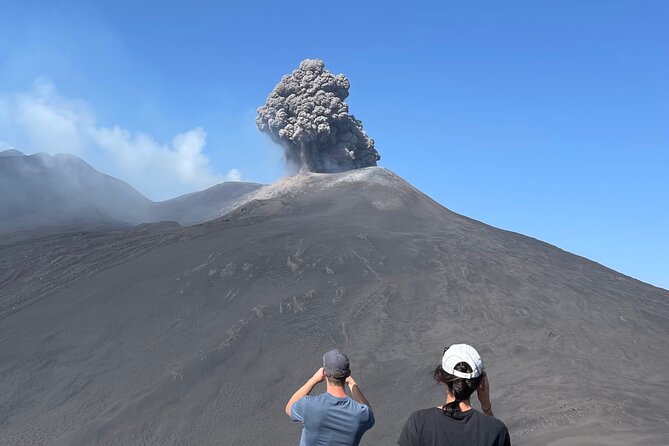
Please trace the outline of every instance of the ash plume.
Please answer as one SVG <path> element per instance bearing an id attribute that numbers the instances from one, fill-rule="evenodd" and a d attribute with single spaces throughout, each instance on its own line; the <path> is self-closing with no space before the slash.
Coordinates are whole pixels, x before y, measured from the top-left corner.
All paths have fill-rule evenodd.
<path id="1" fill-rule="evenodd" d="M 267 134 L 284 148 L 286 160 L 299 169 L 315 172 L 338 172 L 376 165 L 380 157 L 374 146 L 374 141 L 363 130 L 362 122 L 349 113 L 348 105 L 343 101 L 349 96 L 350 81 L 342 74 L 334 75 L 325 69 L 323 60 L 308 59 L 301 62 L 300 67 L 289 75 L 285 75 L 270 94 L 264 106 L 258 108 L 256 122 L 259 129 Z"/>

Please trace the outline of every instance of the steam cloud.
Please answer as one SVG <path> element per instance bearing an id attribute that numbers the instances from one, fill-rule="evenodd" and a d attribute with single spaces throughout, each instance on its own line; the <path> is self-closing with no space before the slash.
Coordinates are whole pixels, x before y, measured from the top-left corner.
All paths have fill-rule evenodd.
<path id="1" fill-rule="evenodd" d="M 289 75 L 285 75 L 269 95 L 265 104 L 257 110 L 256 124 L 261 131 L 268 133 L 273 140 L 284 147 L 286 160 L 300 169 L 316 172 L 338 172 L 376 165 L 380 157 L 374 146 L 374 141 L 363 131 L 362 122 L 349 113 L 348 106 L 343 100 L 349 96 L 350 81 L 342 74 L 334 75 L 325 69 L 323 60 L 308 59 L 301 62 L 300 67 Z"/>
<path id="2" fill-rule="evenodd" d="M 109 173 L 131 183 L 155 200 L 160 200 L 206 188 L 224 181 L 240 181 L 241 175 L 237 169 L 231 169 L 224 175 L 217 174 L 206 154 L 207 135 L 204 129 L 197 127 L 176 135 L 169 141 L 164 143 L 144 132 L 135 132 L 119 126 L 108 127 L 97 124 L 94 107 L 82 100 L 65 97 L 59 94 L 54 84 L 46 78 L 38 78 L 35 83 L 33 89 L 27 92 L 4 93 L 0 87 L 0 151 L 6 150 L 1 140 L 17 145 L 27 152 L 45 152 L 53 154 L 65 151 L 99 163 L 113 161 L 113 164 L 107 164 Z"/>

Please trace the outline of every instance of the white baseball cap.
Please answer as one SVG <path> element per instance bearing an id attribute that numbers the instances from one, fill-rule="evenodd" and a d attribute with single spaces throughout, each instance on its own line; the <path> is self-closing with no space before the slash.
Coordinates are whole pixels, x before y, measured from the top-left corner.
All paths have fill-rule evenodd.
<path id="1" fill-rule="evenodd" d="M 466 344 L 455 344 L 445 349 L 442 361 L 442 367 L 444 371 L 460 378 L 470 379 L 480 377 L 484 372 L 484 367 L 483 362 L 478 352 L 472 347 Z M 462 362 L 468 364 L 473 372 L 468 373 L 455 370 L 455 366 Z"/>

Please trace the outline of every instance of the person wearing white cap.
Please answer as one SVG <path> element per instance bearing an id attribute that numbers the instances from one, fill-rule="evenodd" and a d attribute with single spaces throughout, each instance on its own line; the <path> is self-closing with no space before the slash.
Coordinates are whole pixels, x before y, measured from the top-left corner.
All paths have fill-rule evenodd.
<path id="1" fill-rule="evenodd" d="M 508 429 L 503 422 L 493 416 L 487 377 L 482 359 L 474 348 L 466 344 L 455 344 L 445 349 L 441 362 L 434 371 L 434 379 L 445 385 L 446 401 L 442 406 L 416 411 L 410 415 L 399 437 L 398 446 L 454 446 L 458 445 L 479 446 L 511 446 Z M 471 407 L 470 397 L 476 391 L 484 415 Z"/>
<path id="2" fill-rule="evenodd" d="M 300 446 L 317 446 L 321 445 L 336 446 L 357 446 L 365 432 L 373 427 L 375 420 L 369 403 L 351 375 L 348 357 L 338 349 L 327 351 L 323 356 L 323 366 L 299 389 L 292 395 L 285 408 L 285 412 L 292 420 L 303 424 Z M 315 386 L 324 380 L 326 384 L 326 392 L 316 396 L 309 395 Z M 351 396 L 346 395 L 345 384 L 349 386 Z"/>

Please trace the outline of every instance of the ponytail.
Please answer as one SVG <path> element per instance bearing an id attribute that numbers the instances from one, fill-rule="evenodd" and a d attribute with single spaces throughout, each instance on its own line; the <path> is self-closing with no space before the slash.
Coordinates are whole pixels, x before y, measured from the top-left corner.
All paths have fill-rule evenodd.
<path id="1" fill-rule="evenodd" d="M 455 400 L 443 406 L 442 410 L 445 415 L 454 418 L 458 418 L 461 414 L 460 403 L 468 400 L 473 392 L 478 388 L 483 376 L 469 379 L 461 378 L 444 371 L 440 364 L 434 371 L 433 375 L 435 380 L 446 385 L 450 394 L 455 398 Z M 461 362 L 454 367 L 455 370 L 466 373 L 470 373 L 473 371 L 467 363 Z"/>
<path id="2" fill-rule="evenodd" d="M 460 405 L 460 401 L 456 399 L 456 400 L 453 401 L 443 406 L 442 409 L 443 413 L 448 416 L 452 418 L 458 418 L 458 416 L 461 412 Z"/>

